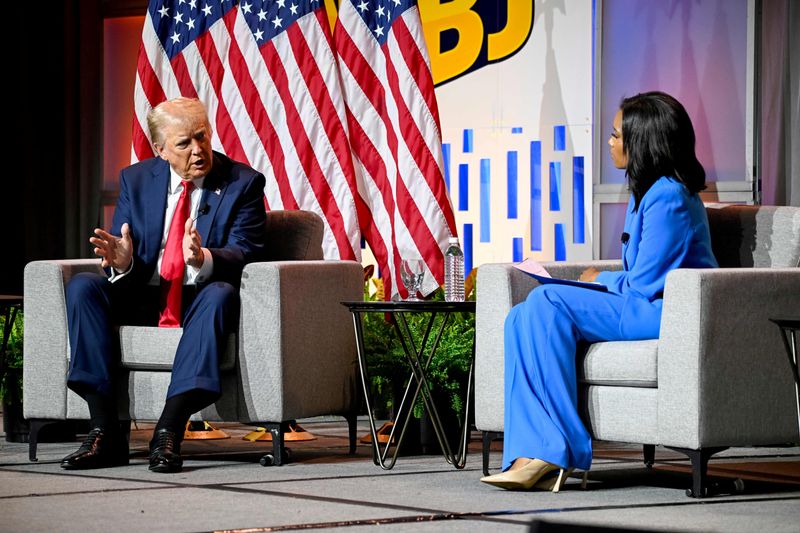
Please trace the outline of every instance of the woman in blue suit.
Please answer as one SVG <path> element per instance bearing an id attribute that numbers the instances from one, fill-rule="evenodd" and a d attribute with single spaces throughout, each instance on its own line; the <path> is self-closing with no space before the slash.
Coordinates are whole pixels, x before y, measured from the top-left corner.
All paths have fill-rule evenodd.
<path id="1" fill-rule="evenodd" d="M 505 402 L 503 472 L 482 478 L 482 482 L 508 489 L 537 488 L 558 491 L 573 467 L 588 471 L 592 457 L 592 440 L 577 411 L 576 347 L 578 342 L 654 339 L 659 333 L 663 292 L 667 273 L 676 268 L 702 268 L 718 266 L 712 252 L 705 209 L 698 193 L 705 188 L 705 173 L 695 154 L 695 136 L 691 120 L 682 105 L 672 97 L 660 92 L 650 92 L 623 99 L 608 142 L 615 167 L 625 169 L 631 195 L 624 225 L 622 255 L 623 271 L 610 272 L 584 271 L 580 280 L 600 282 L 608 287 L 608 292 L 551 284 L 534 289 L 525 302 L 514 307 L 505 321 Z"/>

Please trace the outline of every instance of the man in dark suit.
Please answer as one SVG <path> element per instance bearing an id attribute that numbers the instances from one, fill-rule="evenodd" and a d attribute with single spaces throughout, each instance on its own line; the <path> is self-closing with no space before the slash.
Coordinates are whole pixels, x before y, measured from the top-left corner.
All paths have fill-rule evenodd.
<path id="1" fill-rule="evenodd" d="M 159 157 L 140 162 L 121 171 L 120 192 L 110 233 L 97 228 L 90 240 L 108 275 L 80 274 L 71 280 L 66 291 L 71 352 L 68 386 L 88 402 L 92 429 L 82 447 L 62 460 L 63 469 L 86 469 L 128 464 L 128 445 L 125 432 L 121 432 L 113 392 L 118 356 L 116 324 L 135 324 L 184 328 L 175 357 L 166 402 L 150 443 L 150 470 L 157 472 L 177 472 L 181 470 L 180 446 L 185 426 L 191 414 L 216 401 L 220 394 L 218 363 L 228 334 L 237 330 L 239 307 L 238 285 L 244 265 L 258 257 L 264 248 L 265 210 L 263 201 L 264 175 L 211 150 L 212 131 L 204 106 L 197 100 L 180 98 L 162 103 L 150 111 L 147 118 L 153 144 Z"/>

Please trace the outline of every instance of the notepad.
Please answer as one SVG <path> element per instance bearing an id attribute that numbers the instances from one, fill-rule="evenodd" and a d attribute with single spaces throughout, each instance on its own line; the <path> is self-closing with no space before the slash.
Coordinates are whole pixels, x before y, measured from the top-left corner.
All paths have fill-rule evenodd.
<path id="1" fill-rule="evenodd" d="M 597 282 L 587 282 L 557 278 L 553 278 L 541 264 L 532 259 L 527 259 L 514 265 L 515 268 L 531 276 L 542 284 L 557 284 L 566 285 L 584 288 L 592 290 L 607 292 L 608 290 L 607 286 Z"/>

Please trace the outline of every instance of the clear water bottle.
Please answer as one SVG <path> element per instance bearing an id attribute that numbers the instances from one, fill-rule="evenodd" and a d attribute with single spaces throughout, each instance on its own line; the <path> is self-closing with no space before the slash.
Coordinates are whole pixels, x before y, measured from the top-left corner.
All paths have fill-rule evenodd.
<path id="1" fill-rule="evenodd" d="M 464 256 L 457 237 L 449 237 L 448 247 L 445 253 L 445 300 L 449 302 L 459 302 L 465 300 L 464 283 Z"/>

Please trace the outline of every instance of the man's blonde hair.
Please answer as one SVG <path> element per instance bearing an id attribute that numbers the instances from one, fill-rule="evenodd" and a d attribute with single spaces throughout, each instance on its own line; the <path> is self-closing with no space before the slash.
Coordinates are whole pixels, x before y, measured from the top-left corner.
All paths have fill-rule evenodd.
<path id="1" fill-rule="evenodd" d="M 180 97 L 162 102 L 148 112 L 147 117 L 147 122 L 153 144 L 161 146 L 164 142 L 164 130 L 168 124 L 178 123 L 192 125 L 206 125 L 211 135 L 211 128 L 206 109 L 203 103 L 195 98 Z"/>

